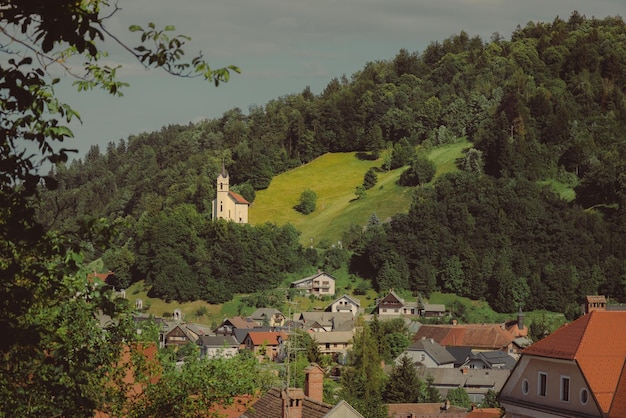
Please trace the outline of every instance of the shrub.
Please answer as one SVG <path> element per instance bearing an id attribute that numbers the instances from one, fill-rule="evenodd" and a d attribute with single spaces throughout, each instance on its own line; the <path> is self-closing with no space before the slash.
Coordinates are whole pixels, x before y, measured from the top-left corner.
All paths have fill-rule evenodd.
<path id="1" fill-rule="evenodd" d="M 296 210 L 306 215 L 312 213 L 316 208 L 317 195 L 314 191 L 310 189 L 305 189 L 300 196 L 299 203 L 296 207 Z"/>

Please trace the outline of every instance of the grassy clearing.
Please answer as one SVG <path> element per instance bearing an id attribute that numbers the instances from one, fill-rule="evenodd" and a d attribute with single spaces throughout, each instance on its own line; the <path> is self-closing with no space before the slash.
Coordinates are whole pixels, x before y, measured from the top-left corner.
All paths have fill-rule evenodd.
<path id="1" fill-rule="evenodd" d="M 554 180 L 546 180 L 544 181 L 540 181 L 539 184 L 544 185 L 549 185 L 554 191 L 556 193 L 563 199 L 569 202 L 573 201 L 576 196 L 574 189 L 571 185 L 561 182 Z"/>
<path id="2" fill-rule="evenodd" d="M 458 159 L 463 158 L 465 151 L 473 146 L 472 144 L 464 138 L 459 140 L 459 142 L 449 144 L 435 148 L 430 151 L 428 156 L 435 164 L 437 167 L 435 177 L 450 172 L 459 171 L 456 164 Z"/>
<path id="3" fill-rule="evenodd" d="M 257 196 L 250 210 L 250 220 L 252 224 L 271 222 L 278 224 L 292 223 L 301 233 L 301 242 L 306 245 L 316 244 L 325 239 L 332 243 L 341 239 L 341 234 L 353 223 L 363 226 L 374 212 L 382 219 L 407 210 L 411 201 L 412 189 L 397 186 L 396 182 L 403 169 L 378 173 L 378 184 L 372 189 L 367 191 L 367 197 L 356 200 L 355 190 L 357 186 L 362 184 L 364 175 L 370 167 L 380 167 L 382 160 L 361 160 L 356 157 L 356 153 L 337 153 L 323 155 L 310 163 L 274 177 L 268 189 L 257 192 Z M 308 215 L 302 215 L 294 209 L 298 202 L 301 192 L 308 188 L 312 189 L 318 196 L 316 210 Z"/>
<path id="4" fill-rule="evenodd" d="M 381 221 L 398 213 L 407 212 L 411 202 L 414 188 L 397 186 L 398 179 L 406 167 L 388 171 L 378 171 L 378 183 L 369 190 L 364 198 L 356 199 L 355 188 L 362 184 L 365 173 L 372 167 L 379 168 L 382 164 L 382 160 L 360 160 L 355 153 L 334 153 L 323 155 L 310 163 L 274 177 L 268 189 L 257 192 L 257 196 L 250 210 L 250 223 L 257 224 L 271 222 L 281 225 L 287 223 L 293 224 L 301 233 L 301 244 L 306 245 L 315 245 L 323 240 L 334 243 L 340 240 L 343 232 L 349 228 L 351 224 L 365 225 L 374 213 Z M 436 176 L 457 170 L 456 161 L 471 144 L 466 139 L 456 143 L 433 149 L 429 156 L 437 166 Z M 309 187 L 318 195 L 316 211 L 308 215 L 302 215 L 293 208 L 297 205 L 301 193 Z"/>
<path id="5" fill-rule="evenodd" d="M 222 305 L 213 305 L 203 301 L 199 300 L 192 302 L 181 303 L 174 301 L 169 302 L 156 298 L 151 298 L 146 295 L 150 287 L 145 286 L 142 280 L 131 285 L 126 291 L 126 296 L 133 307 L 136 299 L 142 299 L 145 312 L 152 315 L 166 318 L 171 317 L 175 309 L 180 309 L 185 319 L 190 322 L 207 325 L 211 325 L 215 322 L 221 322 L 222 316 Z M 201 311 L 204 315 L 198 315 Z"/>

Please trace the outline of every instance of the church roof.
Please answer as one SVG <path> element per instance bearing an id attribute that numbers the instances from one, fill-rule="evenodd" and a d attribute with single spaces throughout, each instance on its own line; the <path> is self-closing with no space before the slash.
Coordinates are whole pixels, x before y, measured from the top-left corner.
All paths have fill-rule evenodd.
<path id="1" fill-rule="evenodd" d="M 234 200 L 236 204 L 244 204 L 248 205 L 250 204 L 244 197 L 239 194 L 232 191 L 229 191 L 228 193 L 229 197 L 230 197 Z"/>

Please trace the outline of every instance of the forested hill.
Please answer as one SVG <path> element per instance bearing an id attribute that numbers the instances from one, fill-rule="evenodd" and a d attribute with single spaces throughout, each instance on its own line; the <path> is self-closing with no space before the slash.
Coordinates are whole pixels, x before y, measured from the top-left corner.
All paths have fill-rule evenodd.
<path id="1" fill-rule="evenodd" d="M 252 278 L 272 276 L 279 271 L 292 271 L 316 260 L 305 260 L 302 248 L 292 242 L 294 231 L 269 226 L 264 237 L 261 230 L 208 223 L 217 173 L 224 160 L 236 190 L 252 201 L 256 191 L 267 187 L 273 176 L 307 162 L 326 152 L 362 151 L 376 157 L 389 150 L 396 164 L 410 163 L 414 156 L 399 158 L 407 148 L 429 149 L 466 137 L 474 146 L 460 173 L 441 176 L 432 184 L 418 187 L 412 210 L 383 227 L 346 230 L 345 242 L 354 253 L 353 270 L 371 278 L 378 288 L 409 288 L 426 294 L 437 288 L 488 300 L 499 310 L 513 310 L 521 303 L 527 309 L 572 310 L 585 294 L 601 292 L 614 299 L 626 300 L 626 201 L 626 28 L 621 17 L 589 19 L 575 12 L 567 19 L 530 23 L 513 31 L 509 40 L 495 33 L 489 41 L 463 33 L 432 43 L 422 52 L 399 51 L 393 60 L 370 62 L 349 78 L 333 79 L 319 96 L 304 88 L 302 93 L 284 96 L 247 110 L 232 109 L 219 118 L 185 126 L 168 126 L 157 132 L 139 134 L 100 149 L 96 145 L 81 159 L 55 169 L 60 189 L 43 197 L 39 219 L 49 227 L 70 234 L 90 219 L 102 217 L 126 225 L 103 259 L 126 282 L 146 277 L 153 285 L 175 275 L 194 285 L 192 294 L 155 286 L 155 293 L 168 298 L 217 300 L 229 291 L 254 290 L 275 286 L 281 275 L 258 281 Z M 261 262 L 250 255 L 241 264 L 235 254 L 257 254 L 244 243 L 256 239 L 273 248 L 277 234 L 285 238 L 283 247 L 259 252 L 267 258 Z M 564 201 L 540 183 L 566 184 L 575 191 L 574 201 Z M 224 256 L 241 271 L 219 260 Z M 91 257 L 103 255 L 94 248 Z"/>

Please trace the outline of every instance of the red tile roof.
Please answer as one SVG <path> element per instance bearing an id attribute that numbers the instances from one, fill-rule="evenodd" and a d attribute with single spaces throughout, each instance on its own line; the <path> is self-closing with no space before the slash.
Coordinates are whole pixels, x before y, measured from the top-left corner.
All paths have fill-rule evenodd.
<path id="1" fill-rule="evenodd" d="M 228 194 L 237 204 L 244 204 L 248 205 L 250 204 L 244 197 L 239 194 L 232 191 L 229 191 Z"/>
<path id="2" fill-rule="evenodd" d="M 470 347 L 478 349 L 501 349 L 507 347 L 514 339 L 513 335 L 503 329 L 501 325 L 497 324 L 465 324 L 463 325 L 422 325 L 414 336 L 413 340 L 416 341 L 423 338 L 428 339 L 432 339 L 443 346 L 462 347 Z"/>
<path id="3" fill-rule="evenodd" d="M 594 311 L 558 329 L 549 336 L 525 349 L 522 354 L 559 359 L 575 360 L 578 364 L 598 402 L 604 412 L 608 412 L 614 397 L 626 357 L 626 311 Z"/>

